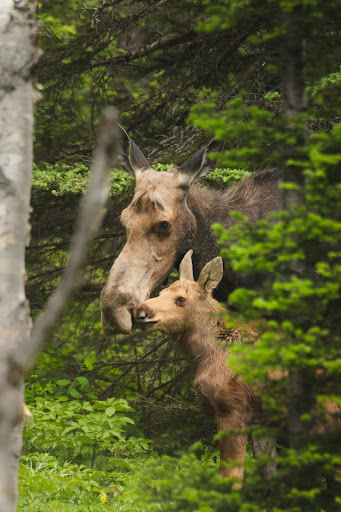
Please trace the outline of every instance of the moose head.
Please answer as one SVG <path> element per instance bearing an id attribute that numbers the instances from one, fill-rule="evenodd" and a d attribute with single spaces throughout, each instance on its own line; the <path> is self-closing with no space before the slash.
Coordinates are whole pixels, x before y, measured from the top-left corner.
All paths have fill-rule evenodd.
<path id="1" fill-rule="evenodd" d="M 173 267 L 177 266 L 187 251 L 193 248 L 193 263 L 195 278 L 203 266 L 219 254 L 220 248 L 211 227 L 212 223 L 219 223 L 228 229 L 235 221 L 230 212 L 236 210 L 245 215 L 253 222 L 265 217 L 268 213 L 281 209 L 282 203 L 281 192 L 279 187 L 280 173 L 273 169 L 261 170 L 229 188 L 222 190 L 201 187 L 195 184 L 212 170 L 215 164 L 209 157 L 209 153 L 218 149 L 219 144 L 214 141 L 196 152 L 181 167 L 170 167 L 167 172 L 158 172 L 152 169 L 141 151 L 122 128 L 122 146 L 121 163 L 125 170 L 134 175 L 136 181 L 134 195 L 130 204 L 121 214 L 121 221 L 126 230 L 127 241 L 121 253 L 113 264 L 101 295 L 102 326 L 104 331 L 114 331 L 129 333 L 132 327 L 132 311 L 142 302 L 148 298 L 154 289 L 166 280 Z M 255 286 L 254 276 L 242 276 L 225 267 L 224 276 L 215 293 L 219 299 L 226 300 L 227 295 L 238 286 Z"/>
<path id="2" fill-rule="evenodd" d="M 120 332 L 129 333 L 132 327 L 132 310 L 148 297 L 151 292 L 166 279 L 174 266 L 191 246 L 193 240 L 197 234 L 197 221 L 195 215 L 188 205 L 187 198 L 190 186 L 202 178 L 213 168 L 214 164 L 207 156 L 214 143 L 209 144 L 195 153 L 180 168 L 170 167 L 167 172 L 158 172 L 152 169 L 141 151 L 122 128 L 123 149 L 121 163 L 124 169 L 135 176 L 136 183 L 134 195 L 130 204 L 121 214 L 120 220 L 126 230 L 127 241 L 121 253 L 113 264 L 101 295 L 102 326 L 104 331 L 116 330 Z"/>
<path id="3" fill-rule="evenodd" d="M 186 333 L 190 334 L 198 330 L 202 333 L 214 323 L 214 315 L 219 309 L 219 303 L 211 297 L 213 290 L 217 287 L 223 276 L 223 262 L 220 256 L 215 258 L 206 264 L 200 274 L 198 281 L 194 281 L 192 263 L 192 249 L 185 254 L 180 266 L 180 279 L 160 292 L 159 296 L 145 301 L 135 310 L 135 318 L 140 328 L 158 330 L 173 336 Z"/>

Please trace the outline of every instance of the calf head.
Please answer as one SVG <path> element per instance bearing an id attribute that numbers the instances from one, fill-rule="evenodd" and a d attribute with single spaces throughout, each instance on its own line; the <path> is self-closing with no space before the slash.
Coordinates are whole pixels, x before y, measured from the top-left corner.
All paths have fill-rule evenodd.
<path id="1" fill-rule="evenodd" d="M 181 168 L 170 168 L 166 173 L 153 170 L 137 146 L 122 129 L 123 150 L 120 162 L 124 168 L 135 176 L 136 182 L 134 195 L 130 205 L 121 213 L 121 222 L 126 230 L 127 240 L 125 246 L 113 265 L 101 294 L 102 329 L 106 332 L 114 331 L 129 333 L 132 327 L 132 310 L 146 299 L 155 288 L 166 279 L 176 263 L 191 246 L 191 242 L 196 233 L 196 220 L 185 202 L 190 185 L 208 173 L 214 165 L 207 155 L 212 148 L 208 145 L 197 152 Z"/>
<path id="2" fill-rule="evenodd" d="M 160 296 L 144 301 L 135 311 L 135 319 L 139 326 L 144 329 L 148 329 L 159 330 L 171 335 L 183 334 L 200 328 L 200 322 L 206 322 L 208 317 L 212 316 L 212 312 L 218 311 L 218 303 L 212 298 L 212 292 L 218 285 L 223 276 L 223 266 L 221 257 L 218 257 L 207 263 L 201 272 L 197 283 L 193 279 L 193 273 L 191 256 L 193 255 L 191 250 L 187 252 L 180 265 L 180 280 L 175 282 L 167 288 L 161 291 Z"/>

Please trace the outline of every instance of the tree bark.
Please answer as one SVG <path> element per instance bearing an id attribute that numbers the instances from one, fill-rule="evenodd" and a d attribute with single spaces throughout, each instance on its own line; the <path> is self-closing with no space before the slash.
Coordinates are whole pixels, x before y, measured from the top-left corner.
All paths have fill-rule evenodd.
<path id="1" fill-rule="evenodd" d="M 292 134 L 296 142 L 289 147 L 289 157 L 294 158 L 297 147 L 305 144 L 306 140 L 306 128 L 303 115 L 306 113 L 307 105 L 305 89 L 305 78 L 304 73 L 305 59 L 304 55 L 305 37 L 304 29 L 305 25 L 305 9 L 304 5 L 299 5 L 291 11 L 283 14 L 284 20 L 283 20 L 285 32 L 282 44 L 281 53 L 282 71 L 281 76 L 283 95 L 283 112 L 287 122 L 287 127 L 288 133 Z M 284 208 L 292 212 L 296 205 L 301 204 L 305 201 L 302 194 L 302 188 L 304 184 L 304 178 L 302 169 L 292 165 L 286 165 L 284 171 L 284 180 L 290 182 L 296 183 L 300 188 L 300 190 L 283 190 Z M 302 114 L 301 124 L 298 123 L 298 116 Z"/>
<path id="2" fill-rule="evenodd" d="M 305 64 L 304 48 L 306 34 L 308 30 L 306 7 L 302 4 L 297 4 L 292 9 L 284 13 L 284 26 L 286 33 L 283 39 L 282 50 L 282 87 L 284 99 L 284 116 L 286 117 L 288 133 L 295 142 L 289 146 L 288 157 L 294 159 L 300 158 L 298 148 L 304 146 L 306 139 L 305 115 L 307 107 L 305 88 L 304 68 Z M 299 368 L 289 372 L 288 381 L 288 399 L 289 415 L 288 422 L 289 446 L 299 451 L 305 447 L 313 428 L 313 418 L 311 414 L 315 402 L 313 381 L 316 372 L 310 368 Z M 287 211 L 293 212 L 296 206 L 304 205 L 304 177 L 302 167 L 286 164 L 284 171 L 284 181 L 295 183 L 298 189 L 283 190 L 284 200 L 284 206 Z M 308 266 L 307 262 L 300 260 L 292 260 L 290 267 L 291 274 L 300 277 L 311 277 L 312 271 Z M 305 415 L 305 420 L 301 418 Z M 311 419 L 307 421 L 309 415 Z"/>
<path id="3" fill-rule="evenodd" d="M 2 0 L 0 15 L 0 189 L 0 512 L 14 512 L 16 508 L 18 463 L 21 450 L 21 438 L 24 379 L 22 372 L 12 364 L 10 357 L 11 349 L 19 345 L 25 345 L 30 335 L 31 325 L 29 310 L 25 295 L 25 247 L 28 240 L 29 228 L 28 222 L 32 165 L 32 140 L 33 128 L 31 71 L 37 57 L 35 46 L 36 26 L 32 16 L 32 11 L 26 0 Z"/>

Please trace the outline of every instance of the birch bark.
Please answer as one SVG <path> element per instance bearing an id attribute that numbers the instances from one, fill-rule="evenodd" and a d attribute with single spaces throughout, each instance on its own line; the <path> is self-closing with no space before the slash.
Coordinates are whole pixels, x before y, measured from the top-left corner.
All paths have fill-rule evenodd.
<path id="1" fill-rule="evenodd" d="M 22 407 L 23 403 L 23 374 L 11 361 L 11 351 L 20 344 L 24 345 L 29 338 L 31 327 L 29 309 L 25 295 L 25 267 L 24 258 L 29 229 L 28 222 L 32 164 L 32 134 L 33 128 L 31 71 L 36 59 L 35 40 L 36 28 L 31 9 L 25 0 L 1 0 L 0 15 L 0 512 L 14 512 L 16 508 L 18 463 L 21 450 Z"/>

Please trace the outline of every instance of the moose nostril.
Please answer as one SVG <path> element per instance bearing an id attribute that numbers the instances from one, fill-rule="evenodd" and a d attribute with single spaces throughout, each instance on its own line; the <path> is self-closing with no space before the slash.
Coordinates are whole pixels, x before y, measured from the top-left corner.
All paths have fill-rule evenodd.
<path id="1" fill-rule="evenodd" d="M 147 314 L 143 309 L 139 308 L 136 311 L 134 316 L 136 320 L 140 321 L 145 319 L 147 316 Z"/>
<path id="2" fill-rule="evenodd" d="M 152 317 L 153 316 L 153 312 L 147 307 L 143 307 L 142 309 L 141 307 L 137 309 L 135 315 L 135 319 L 138 321 L 144 321 L 147 319 Z"/>

